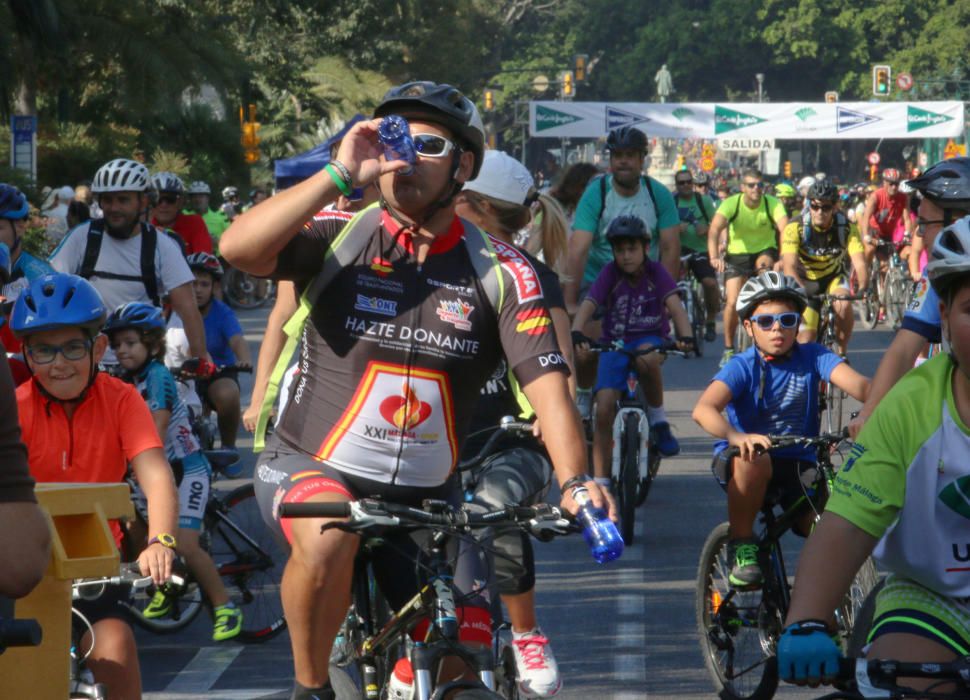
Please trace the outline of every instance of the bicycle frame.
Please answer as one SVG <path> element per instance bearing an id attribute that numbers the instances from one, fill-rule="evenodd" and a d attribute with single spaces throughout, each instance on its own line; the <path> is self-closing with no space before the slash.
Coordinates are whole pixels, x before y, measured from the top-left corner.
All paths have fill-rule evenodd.
<path id="1" fill-rule="evenodd" d="M 649 460 L 649 424 L 647 415 L 643 408 L 642 397 L 639 387 L 639 374 L 634 365 L 634 360 L 631 356 L 630 360 L 631 366 L 627 374 L 626 387 L 617 403 L 617 412 L 614 419 L 612 432 L 613 440 L 611 470 L 613 478 L 619 482 L 621 475 L 623 442 L 622 437 L 628 415 L 635 415 L 638 424 L 639 438 L 638 470 L 641 481 L 647 477 Z"/>

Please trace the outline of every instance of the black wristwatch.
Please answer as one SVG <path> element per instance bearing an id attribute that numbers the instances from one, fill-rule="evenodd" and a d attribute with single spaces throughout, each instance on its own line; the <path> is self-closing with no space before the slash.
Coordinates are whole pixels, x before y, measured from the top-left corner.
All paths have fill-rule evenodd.
<path id="1" fill-rule="evenodd" d="M 581 474 L 572 477 L 562 484 L 561 488 L 561 492 L 564 493 L 568 492 L 578 487 L 584 487 L 585 482 L 594 480 L 587 474 Z"/>

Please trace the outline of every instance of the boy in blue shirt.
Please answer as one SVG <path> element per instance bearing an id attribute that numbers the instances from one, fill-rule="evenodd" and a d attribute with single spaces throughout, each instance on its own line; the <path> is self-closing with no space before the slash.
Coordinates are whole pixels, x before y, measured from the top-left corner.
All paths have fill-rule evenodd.
<path id="1" fill-rule="evenodd" d="M 688 317 L 678 294 L 676 284 L 663 266 L 647 258 L 650 236 L 641 218 L 634 216 L 618 216 L 610 223 L 606 236 L 612 247 L 614 260 L 602 269 L 579 308 L 572 325 L 574 342 L 577 346 L 577 358 L 585 359 L 590 340 L 580 332 L 598 308 L 603 312 L 601 344 L 621 341 L 626 349 L 639 349 L 667 344 L 670 327 L 668 317 L 672 319 L 678 334 L 678 346 L 682 351 L 694 348 Z M 627 355 L 619 352 L 604 352 L 600 355 L 595 386 L 596 408 L 593 453 L 594 472 L 598 481 L 608 482 L 612 436 L 612 426 L 616 413 L 616 403 L 625 384 L 630 360 Z M 672 434 L 663 407 L 662 355 L 653 353 L 635 359 L 646 399 L 651 436 L 663 456 L 675 456 L 679 451 L 679 444 Z"/>
<path id="2" fill-rule="evenodd" d="M 728 515 L 730 526 L 729 554 L 734 563 L 728 580 L 736 587 L 758 586 L 763 579 L 753 527 L 769 485 L 799 489 L 799 475 L 814 468 L 815 455 L 812 447 L 791 447 L 765 452 L 770 446 L 769 434 L 815 436 L 819 434 L 818 398 L 820 379 L 830 382 L 861 402 L 865 399 L 870 381 L 850 367 L 842 358 L 818 343 L 796 343 L 801 315 L 808 303 L 804 291 L 792 277 L 769 270 L 749 279 L 742 288 L 735 308 L 754 346 L 734 357 L 717 373 L 696 406 L 692 416 L 699 425 L 718 439 L 712 469 L 728 496 Z M 795 531 L 807 535 L 813 513 L 807 512 Z M 729 458 L 725 449 L 735 445 L 741 454 Z"/>
<path id="3" fill-rule="evenodd" d="M 219 367 L 234 365 L 238 367 L 252 367 L 251 353 L 236 315 L 228 305 L 213 296 L 214 284 L 222 278 L 223 270 L 218 259 L 212 254 L 200 252 L 188 256 L 187 260 L 196 278 L 194 285 L 196 301 L 205 326 L 207 348 L 214 363 Z M 222 448 L 234 449 L 241 415 L 240 389 L 235 370 L 221 373 L 213 380 L 197 380 L 196 387 L 200 399 L 213 407 L 217 414 Z"/>

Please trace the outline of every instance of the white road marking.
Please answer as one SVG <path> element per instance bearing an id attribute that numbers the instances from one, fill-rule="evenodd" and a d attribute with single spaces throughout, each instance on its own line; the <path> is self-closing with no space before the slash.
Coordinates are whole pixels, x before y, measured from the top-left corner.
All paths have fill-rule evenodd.
<path id="1" fill-rule="evenodd" d="M 642 594 L 623 594 L 618 596 L 617 603 L 618 614 L 620 618 L 641 617 L 645 614 L 646 600 Z"/>
<path id="2" fill-rule="evenodd" d="M 642 584 L 645 578 L 645 573 L 643 567 L 637 567 L 635 568 L 629 568 L 621 569 L 617 572 L 617 576 L 620 585 Z"/>
<path id="3" fill-rule="evenodd" d="M 640 683 L 645 682 L 646 678 L 646 660 L 644 654 L 640 653 L 638 654 L 616 654 L 613 656 L 614 666 L 614 681 Z"/>
<path id="4" fill-rule="evenodd" d="M 225 671 L 242 651 L 243 646 L 225 646 L 217 647 L 212 646 L 200 648 L 194 657 L 170 683 L 163 693 L 177 694 L 173 697 L 187 697 L 185 693 L 200 693 L 209 691 Z M 208 698 L 213 697 L 207 693 Z"/>
<path id="5" fill-rule="evenodd" d="M 618 622 L 616 627 L 615 640 L 615 646 L 620 648 L 629 649 L 644 650 L 646 643 L 646 631 L 644 622 Z"/>

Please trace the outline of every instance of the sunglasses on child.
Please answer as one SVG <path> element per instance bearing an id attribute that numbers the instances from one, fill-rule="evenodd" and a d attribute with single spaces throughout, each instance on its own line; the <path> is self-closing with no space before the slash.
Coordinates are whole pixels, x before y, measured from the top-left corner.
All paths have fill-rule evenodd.
<path id="1" fill-rule="evenodd" d="M 30 358 L 37 364 L 43 365 L 52 363 L 59 352 L 66 359 L 72 361 L 80 360 L 86 357 L 91 347 L 91 341 L 78 339 L 70 341 L 61 345 L 53 345 L 43 344 L 26 346 L 25 349 Z"/>
<path id="2" fill-rule="evenodd" d="M 454 143 L 443 137 L 438 135 L 425 133 L 412 134 L 412 138 L 418 155 L 427 157 L 438 158 L 447 156 L 455 147 Z"/>
<path id="3" fill-rule="evenodd" d="M 763 330 L 771 330 L 777 321 L 783 329 L 790 329 L 795 328 L 798 324 L 801 316 L 795 312 L 784 312 L 777 314 L 761 314 L 751 317 L 751 321 Z"/>

